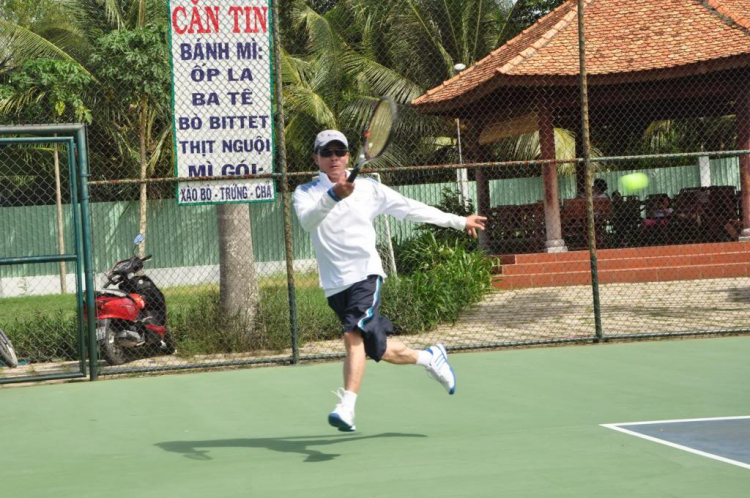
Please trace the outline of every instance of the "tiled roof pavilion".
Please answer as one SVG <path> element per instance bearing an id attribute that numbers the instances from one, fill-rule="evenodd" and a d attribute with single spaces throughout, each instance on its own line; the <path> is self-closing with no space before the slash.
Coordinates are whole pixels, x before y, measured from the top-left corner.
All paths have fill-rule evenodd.
<path id="1" fill-rule="evenodd" d="M 634 125 L 648 120 L 736 114 L 737 150 L 750 150 L 750 0 L 585 0 L 586 65 L 592 127 L 608 122 Z M 468 131 L 464 148 L 472 162 L 490 161 L 481 146 L 505 137 L 538 130 L 542 159 L 555 159 L 554 126 L 577 130 L 580 125 L 579 102 L 578 0 L 569 0 L 528 29 L 469 68 L 413 101 L 412 105 L 419 112 L 460 118 Z M 556 164 L 542 166 L 547 252 L 567 251 L 561 235 Z M 750 155 L 739 157 L 742 198 L 743 228 L 740 240 L 750 241 Z M 486 213 L 489 208 L 489 185 L 484 169 L 476 168 L 478 211 Z M 576 175 L 579 188 L 583 185 L 586 170 L 579 164 Z"/>
<path id="2" fill-rule="evenodd" d="M 587 70 L 590 85 L 651 80 L 685 76 L 719 70 L 750 66 L 750 0 L 586 0 L 585 15 Z M 450 110 L 468 104 L 502 87 L 576 84 L 578 76 L 578 31 L 577 0 L 569 0 L 519 35 L 458 75 L 411 102 L 419 112 L 450 114 Z"/>

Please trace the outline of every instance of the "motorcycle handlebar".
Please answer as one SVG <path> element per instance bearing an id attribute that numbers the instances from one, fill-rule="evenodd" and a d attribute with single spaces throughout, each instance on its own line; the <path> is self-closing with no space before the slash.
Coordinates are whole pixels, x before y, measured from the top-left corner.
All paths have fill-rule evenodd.
<path id="1" fill-rule="evenodd" d="M 104 287 L 106 288 L 112 285 L 118 284 L 127 278 L 128 274 L 140 271 L 143 267 L 143 263 L 152 259 L 153 255 L 148 255 L 142 258 L 135 256 L 132 258 L 118 262 L 108 274 L 107 277 L 107 281 Z M 126 265 L 118 271 L 116 270 L 121 264 L 130 263 Z"/>

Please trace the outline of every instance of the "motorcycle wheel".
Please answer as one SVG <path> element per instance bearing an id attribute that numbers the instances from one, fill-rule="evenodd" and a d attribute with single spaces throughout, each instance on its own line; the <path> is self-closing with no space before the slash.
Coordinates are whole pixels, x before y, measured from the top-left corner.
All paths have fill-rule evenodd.
<path id="1" fill-rule="evenodd" d="M 10 368 L 15 368 L 18 366 L 18 362 L 16 354 L 12 345 L 9 339 L 2 329 L 0 329 L 0 359 L 4 363 Z"/>
<path id="2" fill-rule="evenodd" d="M 101 355 L 109 365 L 120 365 L 126 362 L 125 352 L 116 339 L 116 331 L 112 328 L 111 323 L 108 321 L 100 325 L 104 328 L 103 336 L 99 338 L 100 352 Z"/>

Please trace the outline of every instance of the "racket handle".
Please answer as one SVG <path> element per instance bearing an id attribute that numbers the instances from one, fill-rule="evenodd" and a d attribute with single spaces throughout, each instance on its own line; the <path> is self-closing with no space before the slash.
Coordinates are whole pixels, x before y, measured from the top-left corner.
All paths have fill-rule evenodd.
<path id="1" fill-rule="evenodd" d="M 355 166 L 352 170 L 348 178 L 347 177 L 347 182 L 352 183 L 356 178 L 359 173 L 360 169 L 360 167 L 359 166 Z"/>

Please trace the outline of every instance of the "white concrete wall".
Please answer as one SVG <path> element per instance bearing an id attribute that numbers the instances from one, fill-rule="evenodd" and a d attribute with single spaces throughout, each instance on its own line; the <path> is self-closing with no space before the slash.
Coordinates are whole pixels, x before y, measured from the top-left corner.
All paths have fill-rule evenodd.
<path id="1" fill-rule="evenodd" d="M 147 275 L 162 289 L 178 286 L 208 284 L 219 284 L 219 265 L 152 269 L 146 268 L 143 273 Z M 0 280 L 0 298 L 56 294 L 60 294 L 60 280 L 58 275 L 5 278 Z M 286 261 L 281 261 L 256 263 L 256 271 L 260 277 L 276 275 L 284 276 L 286 272 Z M 294 272 L 310 272 L 317 271 L 317 264 L 315 259 L 308 259 L 294 261 Z M 76 276 L 70 273 L 67 277 L 67 287 L 69 293 L 76 293 Z M 103 273 L 95 274 L 95 288 L 101 288 L 105 281 Z"/>

